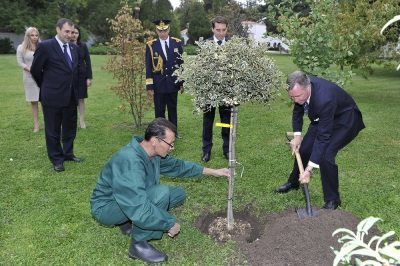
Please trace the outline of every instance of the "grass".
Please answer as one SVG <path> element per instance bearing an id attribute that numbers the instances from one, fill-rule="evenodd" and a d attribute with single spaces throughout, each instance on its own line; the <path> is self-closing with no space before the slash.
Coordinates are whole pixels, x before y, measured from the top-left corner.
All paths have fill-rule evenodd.
<path id="1" fill-rule="evenodd" d="M 0 162 L 0 265 L 127 265 L 133 262 L 126 256 L 130 238 L 122 236 L 117 228 L 108 228 L 98 225 L 90 215 L 89 198 L 99 172 L 110 157 L 130 140 L 133 134 L 142 135 L 143 129 L 134 129 L 129 115 L 118 111 L 119 101 L 109 88 L 113 83 L 112 76 L 101 69 L 106 61 L 106 56 L 92 56 L 94 68 L 94 83 L 90 89 L 87 104 L 87 130 L 79 130 L 75 143 L 75 154 L 86 159 L 82 164 L 66 163 L 66 172 L 55 173 L 47 157 L 43 129 L 37 134 L 32 133 L 33 126 L 29 104 L 24 102 L 21 71 L 16 65 L 15 55 L 0 56 L 1 123 L 0 128 L 1 153 Z M 345 89 L 354 97 L 363 113 L 366 126 L 357 139 L 339 153 L 337 160 L 340 170 L 340 190 L 344 209 L 362 219 L 371 215 L 384 219 L 378 226 L 383 231 L 395 230 L 400 235 L 400 215 L 398 209 L 400 202 L 399 186 L 400 138 L 399 115 L 400 111 L 399 72 L 376 67 L 375 74 L 367 79 L 357 75 Z M 291 109 L 286 93 L 282 93 L 270 106 L 255 104 L 244 104 L 240 106 L 237 146 L 237 158 L 244 168 L 244 174 L 236 179 L 234 208 L 239 210 L 249 203 L 253 205 L 255 214 L 278 212 L 289 208 L 304 207 L 304 199 L 300 190 L 286 195 L 274 195 L 273 189 L 285 181 L 293 163 L 293 159 L 285 144 L 284 132 L 291 130 Z M 200 181 L 187 181 L 163 179 L 163 183 L 172 183 L 184 187 L 188 195 L 185 205 L 173 211 L 182 226 L 182 233 L 176 238 L 165 237 L 153 243 L 170 256 L 170 265 L 227 265 L 236 261 L 235 243 L 218 244 L 194 227 L 195 220 L 206 210 L 213 212 L 226 208 L 227 183 L 221 178 L 205 177 Z M 200 163 L 201 147 L 202 116 L 193 114 L 190 96 L 184 94 L 179 96 L 179 129 L 183 139 L 177 141 L 174 156 Z M 219 129 L 215 129 L 212 159 L 206 166 L 213 167 L 225 167 L 228 163 L 223 159 Z M 320 207 L 323 203 L 322 192 L 318 173 L 311 182 L 310 189 L 313 204 Z M 289 56 L 274 55 L 278 65 L 285 74 L 296 69 Z M 145 121 L 150 121 L 154 115 L 152 111 L 145 116 Z"/>

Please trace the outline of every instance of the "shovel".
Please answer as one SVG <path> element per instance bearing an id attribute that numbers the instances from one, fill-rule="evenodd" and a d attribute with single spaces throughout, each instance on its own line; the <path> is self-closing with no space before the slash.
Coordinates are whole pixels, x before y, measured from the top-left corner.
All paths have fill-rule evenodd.
<path id="1" fill-rule="evenodd" d="M 303 187 L 303 191 L 305 198 L 306 204 L 306 208 L 298 208 L 297 207 L 296 212 L 301 220 L 307 217 L 312 217 L 317 215 L 316 211 L 312 209 L 309 192 L 308 188 L 308 184 L 303 184 L 302 189 Z M 295 153 L 296 159 L 300 173 L 301 175 L 304 171 L 304 169 L 300 154 L 298 150 L 296 150 Z M 289 142 L 293 137 L 293 132 L 288 132 L 287 131 L 286 136 Z"/>
<path id="2" fill-rule="evenodd" d="M 316 212 L 312 209 L 309 192 L 308 188 L 308 184 L 303 184 L 302 189 L 303 187 L 303 191 L 305 198 L 306 204 L 306 208 L 297 208 L 296 211 L 297 214 L 300 219 L 303 219 L 307 217 L 312 217 L 316 215 Z M 295 153 L 296 159 L 300 173 L 301 175 L 304 171 L 304 169 L 300 154 L 296 149 Z"/>

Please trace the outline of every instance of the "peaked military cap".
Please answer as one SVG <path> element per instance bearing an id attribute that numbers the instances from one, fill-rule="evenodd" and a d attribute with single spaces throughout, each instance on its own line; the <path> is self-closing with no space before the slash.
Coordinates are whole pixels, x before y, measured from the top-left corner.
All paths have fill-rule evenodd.
<path id="1" fill-rule="evenodd" d="M 167 30 L 169 27 L 169 25 L 171 21 L 166 19 L 159 19 L 161 20 L 156 20 L 152 22 L 157 26 L 155 27 L 159 30 Z"/>

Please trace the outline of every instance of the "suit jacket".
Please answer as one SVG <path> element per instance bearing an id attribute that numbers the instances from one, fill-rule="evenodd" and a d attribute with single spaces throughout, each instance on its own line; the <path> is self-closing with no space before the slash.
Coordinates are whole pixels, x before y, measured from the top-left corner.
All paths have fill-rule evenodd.
<path id="1" fill-rule="evenodd" d="M 69 105 L 71 100 L 73 100 L 77 103 L 76 94 L 77 96 L 78 68 L 78 59 L 77 46 L 73 44 L 69 44 L 73 63 L 72 69 L 70 68 L 61 48 L 59 44 L 55 38 L 53 38 L 39 43 L 34 55 L 34 59 L 31 68 L 31 73 L 38 86 L 40 87 L 40 100 L 43 105 L 54 107 L 64 107 Z"/>
<path id="2" fill-rule="evenodd" d="M 311 124 L 317 126 L 317 135 L 312 150 L 310 161 L 318 164 L 328 145 L 333 131 L 343 127 L 351 128 L 353 124 L 357 125 L 354 129 L 353 133 L 357 133 L 365 127 L 363 122 L 361 113 L 355 102 L 351 96 L 336 84 L 320 78 L 310 76 L 311 84 L 311 94 L 309 103 L 308 116 L 311 122 Z M 293 109 L 292 124 L 294 132 L 301 132 L 302 130 L 304 113 L 304 106 L 296 103 Z M 355 111 L 360 115 L 353 115 Z"/>
<path id="3" fill-rule="evenodd" d="M 84 75 L 83 77 L 85 80 L 86 83 L 86 79 L 91 79 L 93 78 L 92 73 L 91 60 L 88 47 L 87 47 L 86 43 L 82 42 L 78 47 L 77 52 L 78 50 L 78 69 L 79 73 Z"/>
<path id="4" fill-rule="evenodd" d="M 152 40 L 146 43 L 146 53 L 145 57 L 146 69 L 146 86 L 147 90 L 154 90 L 155 93 L 173 93 L 178 91 L 182 85 L 183 82 L 177 82 L 176 84 L 177 77 L 172 75 L 174 71 L 180 67 L 183 62 L 181 58 L 183 51 L 182 43 L 180 39 L 169 37 L 169 49 L 166 58 L 162 49 L 161 43 L 159 39 Z"/>

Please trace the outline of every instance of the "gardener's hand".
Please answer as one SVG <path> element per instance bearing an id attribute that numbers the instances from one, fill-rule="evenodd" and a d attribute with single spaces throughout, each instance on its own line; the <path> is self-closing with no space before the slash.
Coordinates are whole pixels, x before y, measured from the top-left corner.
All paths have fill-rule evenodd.
<path id="1" fill-rule="evenodd" d="M 168 236 L 173 237 L 177 235 L 180 231 L 180 225 L 177 223 L 175 223 L 173 227 L 169 229 L 168 234 Z"/>
<path id="2" fill-rule="evenodd" d="M 205 168 L 203 169 L 203 173 L 204 175 L 208 175 L 217 176 L 215 177 L 223 176 L 229 178 L 230 178 L 230 172 L 228 168 L 214 169 L 209 168 Z"/>
<path id="3" fill-rule="evenodd" d="M 147 90 L 148 94 L 151 96 L 155 95 L 154 94 L 154 90 Z"/>
<path id="4" fill-rule="evenodd" d="M 180 88 L 180 93 L 183 94 L 184 92 L 184 87 L 182 85 Z"/>
<path id="5" fill-rule="evenodd" d="M 295 152 L 295 151 L 299 149 L 302 139 L 300 135 L 295 135 L 293 139 L 290 141 L 290 145 L 292 152 L 292 156 Z"/>

